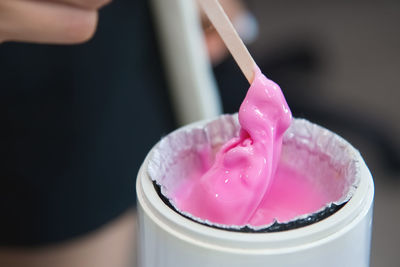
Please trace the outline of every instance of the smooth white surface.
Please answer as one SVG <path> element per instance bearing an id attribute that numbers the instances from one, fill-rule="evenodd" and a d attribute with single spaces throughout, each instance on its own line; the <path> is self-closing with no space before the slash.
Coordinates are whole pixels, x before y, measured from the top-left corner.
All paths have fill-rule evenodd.
<path id="1" fill-rule="evenodd" d="M 317 223 L 294 230 L 274 233 L 244 233 L 232 232 L 211 228 L 191 221 L 179 215 L 164 204 L 157 194 L 150 179 L 147 174 L 147 164 L 151 151 L 139 171 L 137 182 L 137 190 L 139 218 L 139 266 L 145 267 L 150 266 L 178 267 L 183 266 L 255 266 L 322 266 L 326 267 L 341 266 L 363 267 L 369 265 L 370 246 L 374 189 L 372 177 L 365 163 L 359 154 L 359 173 L 361 178 L 360 183 L 351 200 L 340 210 L 331 216 Z"/>
<path id="2" fill-rule="evenodd" d="M 214 117 L 221 114 L 222 110 L 220 98 L 207 54 L 199 16 L 195 1 L 179 0 L 152 0 L 152 8 L 159 35 L 160 43 L 164 60 L 174 112 L 179 124 L 183 125 L 195 121 Z"/>

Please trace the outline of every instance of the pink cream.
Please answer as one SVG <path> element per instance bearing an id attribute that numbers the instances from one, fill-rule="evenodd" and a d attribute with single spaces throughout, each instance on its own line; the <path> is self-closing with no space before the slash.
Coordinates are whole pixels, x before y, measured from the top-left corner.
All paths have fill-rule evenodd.
<path id="1" fill-rule="evenodd" d="M 314 212 L 323 207 L 326 202 L 323 192 L 318 192 L 304 175 L 302 175 L 285 165 L 278 165 L 279 161 L 283 134 L 290 125 L 292 116 L 281 90 L 278 85 L 264 76 L 257 67 L 255 74 L 255 78 L 239 110 L 239 121 L 241 128 L 239 136 L 228 141 L 218 152 L 212 165 L 207 167 L 208 158 L 204 156 L 204 172 L 193 173 L 191 178 L 173 193 L 172 199 L 178 209 L 182 210 L 202 219 L 215 223 L 229 225 L 241 225 L 250 224 L 256 226 L 270 224 L 276 219 L 281 222 L 286 221 L 307 213 Z"/>

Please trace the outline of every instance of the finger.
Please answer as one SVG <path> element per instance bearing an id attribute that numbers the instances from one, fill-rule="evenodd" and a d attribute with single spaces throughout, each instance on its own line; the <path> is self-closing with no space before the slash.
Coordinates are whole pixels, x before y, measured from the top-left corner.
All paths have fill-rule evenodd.
<path id="1" fill-rule="evenodd" d="M 226 47 L 221 38 L 216 31 L 208 31 L 210 32 L 206 32 L 205 37 L 206 45 L 208 52 L 210 60 L 213 66 L 215 66 L 222 62 L 223 60 L 229 53 Z"/>
<path id="2" fill-rule="evenodd" d="M 0 0 L 0 41 L 22 41 L 42 43 L 69 44 L 85 42 L 92 37 L 95 31 L 97 24 L 97 12 L 95 11 L 81 9 L 63 4 L 59 4 L 51 2 L 20 0 Z"/>

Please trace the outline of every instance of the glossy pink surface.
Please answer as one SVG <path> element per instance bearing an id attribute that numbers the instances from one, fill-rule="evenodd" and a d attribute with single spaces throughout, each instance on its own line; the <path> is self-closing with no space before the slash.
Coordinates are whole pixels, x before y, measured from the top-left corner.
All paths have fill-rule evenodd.
<path id="1" fill-rule="evenodd" d="M 268 194 L 265 194 L 263 199 L 248 223 L 255 226 L 270 224 L 276 220 L 280 222 L 287 222 L 303 215 L 313 213 L 324 208 L 326 204 L 330 202 L 329 195 L 311 179 L 298 171 L 289 167 L 289 166 L 282 164 L 279 164 Z"/>
<path id="2" fill-rule="evenodd" d="M 260 204 L 264 202 L 271 186 L 280 156 L 283 134 L 289 126 L 292 118 L 291 114 L 281 90 L 278 85 L 264 76 L 257 67 L 255 74 L 255 78 L 239 110 L 239 121 L 241 128 L 239 137 L 229 140 L 217 153 L 215 161 L 209 169 L 207 165 L 208 160 L 204 158 L 204 173 L 193 173 L 193 177 L 177 190 L 172 198 L 178 208 L 195 216 L 215 223 L 233 225 L 243 225 L 252 221 L 259 223 L 260 211 L 268 212 L 268 209 L 259 209 Z"/>

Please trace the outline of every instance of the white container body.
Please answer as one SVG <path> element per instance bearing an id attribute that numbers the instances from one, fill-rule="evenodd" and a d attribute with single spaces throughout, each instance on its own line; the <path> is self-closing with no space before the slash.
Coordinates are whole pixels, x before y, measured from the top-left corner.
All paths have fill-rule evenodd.
<path id="1" fill-rule="evenodd" d="M 372 177 L 363 159 L 359 156 L 359 168 L 360 182 L 352 197 L 347 204 L 334 214 L 319 222 L 293 230 L 270 233 L 250 233 L 232 232 L 214 228 L 194 222 L 180 215 L 166 205 L 159 197 L 147 172 L 147 167 L 152 151 L 150 151 L 139 172 L 136 186 L 138 202 L 139 236 L 138 244 L 139 250 L 139 267 L 201 267 L 212 266 L 227 267 L 296 266 L 319 267 L 364 267 L 369 266 L 374 188 Z"/>

